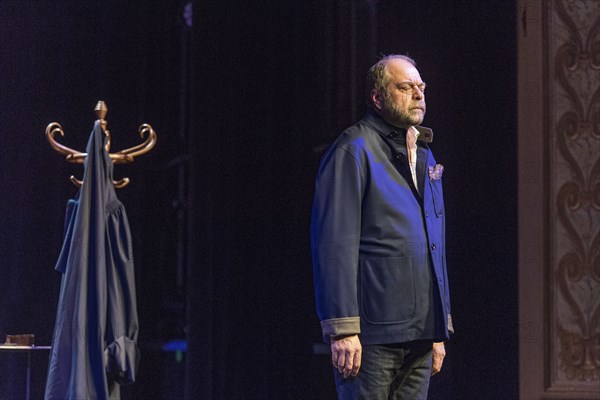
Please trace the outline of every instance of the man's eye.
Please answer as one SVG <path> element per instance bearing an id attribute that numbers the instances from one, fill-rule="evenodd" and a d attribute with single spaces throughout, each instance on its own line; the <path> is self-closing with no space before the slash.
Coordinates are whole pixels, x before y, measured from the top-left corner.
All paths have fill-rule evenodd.
<path id="1" fill-rule="evenodd" d="M 412 92 L 412 86 L 407 84 L 404 84 L 399 86 L 399 90 L 400 90 L 404 92 L 408 92 L 408 93 Z"/>

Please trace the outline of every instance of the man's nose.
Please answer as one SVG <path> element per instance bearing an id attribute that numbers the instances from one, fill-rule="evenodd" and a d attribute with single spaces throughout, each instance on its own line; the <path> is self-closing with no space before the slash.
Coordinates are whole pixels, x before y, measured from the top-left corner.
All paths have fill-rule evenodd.
<path id="1" fill-rule="evenodd" d="M 424 98 L 424 91 L 423 91 L 416 86 L 415 85 L 413 92 L 413 99 L 420 100 Z"/>

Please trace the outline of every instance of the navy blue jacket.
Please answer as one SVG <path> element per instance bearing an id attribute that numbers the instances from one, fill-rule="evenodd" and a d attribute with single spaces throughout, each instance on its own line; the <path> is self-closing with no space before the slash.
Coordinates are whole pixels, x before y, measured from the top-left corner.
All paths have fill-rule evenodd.
<path id="1" fill-rule="evenodd" d="M 88 142 L 83 184 L 75 199 L 68 202 L 63 246 L 55 268 L 62 273 L 61 287 L 49 365 L 45 396 L 45 400 L 120 399 L 120 385 L 129 384 L 135 381 L 140 356 L 137 344 L 138 324 L 131 233 L 123 204 L 117 199 L 112 180 L 113 165 L 105 149 L 106 136 L 97 120 Z"/>
<path id="2" fill-rule="evenodd" d="M 421 339 L 446 340 L 452 330 L 445 252 L 445 218 L 441 179 L 430 179 L 429 168 L 437 164 L 428 146 L 434 136 L 429 128 L 417 127 L 419 131 L 417 162 L 418 189 L 414 186 L 406 157 L 405 130 L 393 126 L 374 113 L 370 111 L 363 119 L 343 132 L 323 156 L 317 176 L 311 226 L 311 241 L 317 312 L 321 322 L 324 340 L 329 341 L 330 336 L 360 333 L 361 343 L 366 344 L 398 343 Z"/>

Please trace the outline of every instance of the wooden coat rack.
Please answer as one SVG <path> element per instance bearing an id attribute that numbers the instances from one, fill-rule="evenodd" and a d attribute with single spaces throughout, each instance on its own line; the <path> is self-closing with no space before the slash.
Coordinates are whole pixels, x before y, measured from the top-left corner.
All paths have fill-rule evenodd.
<path id="1" fill-rule="evenodd" d="M 135 157 L 142 155 L 148 152 L 155 146 L 157 138 L 156 133 L 149 124 L 142 124 L 139 128 L 139 134 L 142 139 L 146 138 L 143 143 L 133 147 L 110 154 L 111 137 L 107 125 L 106 116 L 108 109 L 104 101 L 98 101 L 95 109 L 95 113 L 101 126 L 107 137 L 105 148 L 114 164 L 124 164 L 133 162 Z M 64 137 L 64 132 L 61 125 L 56 122 L 52 122 L 47 127 L 45 133 L 47 139 L 53 149 L 65 156 L 66 161 L 72 163 L 82 164 L 87 156 L 87 153 L 74 150 L 57 142 L 54 137 L 57 132 Z M 130 182 L 130 178 L 124 178 L 117 181 L 113 180 L 113 183 L 116 188 L 123 188 Z M 71 175 L 70 181 L 78 187 L 82 186 L 83 182 Z"/>

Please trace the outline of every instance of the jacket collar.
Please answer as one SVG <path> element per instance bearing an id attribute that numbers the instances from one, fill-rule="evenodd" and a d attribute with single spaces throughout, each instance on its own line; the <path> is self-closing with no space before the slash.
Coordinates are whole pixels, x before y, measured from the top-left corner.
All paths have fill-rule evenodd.
<path id="1" fill-rule="evenodd" d="M 366 114 L 363 119 L 377 131 L 381 135 L 389 139 L 392 139 L 396 137 L 403 138 L 400 140 L 404 143 L 406 134 L 406 129 L 397 127 L 387 122 L 379 115 L 370 109 Z M 433 133 L 432 129 L 422 126 L 414 126 L 419 132 L 418 141 L 429 143 L 433 142 Z"/>

